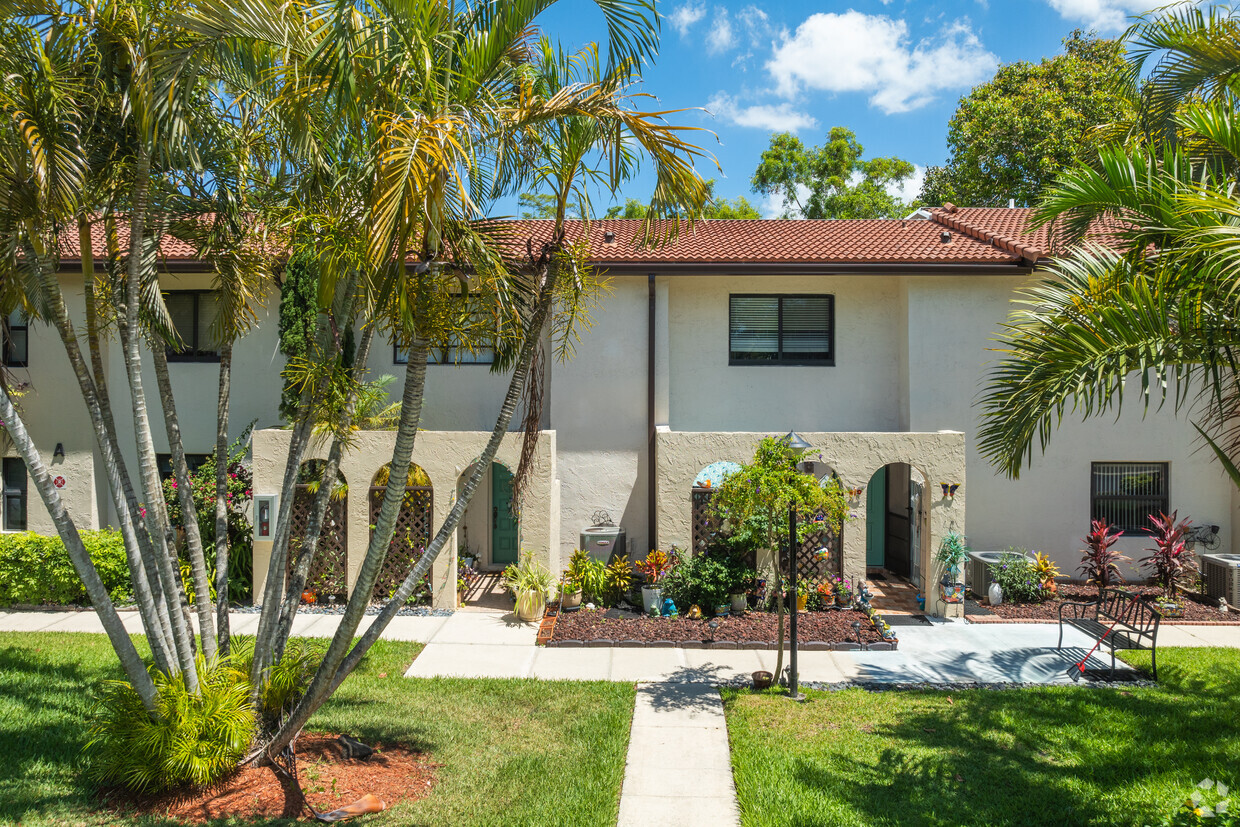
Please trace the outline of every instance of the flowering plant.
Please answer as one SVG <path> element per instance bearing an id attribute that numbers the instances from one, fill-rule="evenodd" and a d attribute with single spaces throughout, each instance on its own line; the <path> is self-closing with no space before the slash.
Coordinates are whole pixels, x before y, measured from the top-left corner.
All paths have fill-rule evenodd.
<path id="1" fill-rule="evenodd" d="M 1015 603 L 1041 603 L 1045 598 L 1042 580 L 1036 569 L 1034 561 L 1030 560 L 1022 549 L 1009 551 L 1001 555 L 998 562 L 988 566 L 993 580 L 998 583 L 1003 593 L 1004 600 Z"/>
<path id="2" fill-rule="evenodd" d="M 672 558 L 666 553 L 660 550 L 651 550 L 644 560 L 638 561 L 635 565 L 636 570 L 644 576 L 649 587 L 655 587 L 659 582 L 670 570 L 673 564 Z"/>

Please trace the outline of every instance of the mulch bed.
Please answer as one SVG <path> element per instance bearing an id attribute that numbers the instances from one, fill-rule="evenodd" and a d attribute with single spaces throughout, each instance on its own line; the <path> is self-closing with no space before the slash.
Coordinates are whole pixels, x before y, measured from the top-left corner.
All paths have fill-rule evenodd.
<path id="1" fill-rule="evenodd" d="M 584 608 L 574 612 L 563 612 L 557 617 L 549 646 L 568 641 L 599 645 L 636 645 L 662 643 L 675 645 L 732 643 L 743 649 L 755 644 L 775 644 L 777 640 L 777 614 L 770 612 L 748 612 L 741 616 L 717 617 L 718 627 L 712 632 L 708 619 L 692 620 L 684 617 L 656 618 L 615 610 L 592 610 Z M 858 643 L 858 636 L 851 623 L 860 621 L 860 643 L 865 644 L 879 643 L 883 640 L 864 613 L 856 610 L 806 612 L 798 614 L 798 637 L 801 642 L 836 643 Z"/>
<path id="2" fill-rule="evenodd" d="M 390 808 L 398 801 L 420 799 L 429 793 L 435 781 L 435 766 L 426 755 L 398 745 L 373 745 L 377 752 L 367 759 L 343 759 L 336 735 L 320 733 L 305 733 L 296 741 L 298 776 L 306 799 L 316 811 L 325 812 L 353 803 L 368 793 L 375 795 Z M 292 784 L 283 780 L 271 766 L 246 766 L 211 788 L 191 791 L 172 791 L 150 796 L 135 796 L 131 793 L 116 791 L 105 793 L 104 798 L 109 808 L 123 816 L 154 815 L 193 824 L 224 818 L 293 818 L 310 815 L 302 808 Z"/>
<path id="3" fill-rule="evenodd" d="M 971 602 L 966 604 L 966 618 L 973 622 L 1058 622 L 1058 612 L 1060 603 L 1065 600 L 1072 602 L 1088 602 L 1096 600 L 1097 592 L 1095 587 L 1076 584 L 1060 584 L 1057 598 L 1038 604 L 1014 604 L 1005 602 L 997 606 L 983 605 L 977 610 L 971 610 Z M 1184 616 L 1175 618 L 1163 617 L 1162 624 L 1173 624 L 1240 625 L 1240 614 L 1229 612 L 1226 616 L 1220 613 L 1217 605 L 1198 594 L 1187 593 L 1181 595 Z M 1127 586 L 1127 590 L 1146 595 L 1157 595 L 1161 593 L 1157 587 Z"/>

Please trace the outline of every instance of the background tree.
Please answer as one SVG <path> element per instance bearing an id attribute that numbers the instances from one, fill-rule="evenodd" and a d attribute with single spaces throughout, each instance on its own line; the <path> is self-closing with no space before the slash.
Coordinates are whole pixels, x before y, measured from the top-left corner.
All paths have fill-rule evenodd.
<path id="1" fill-rule="evenodd" d="M 916 168 L 910 162 L 894 157 L 862 160 L 863 148 L 851 130 L 838 126 L 831 129 L 825 145 L 807 148 L 795 135 L 785 132 L 773 135 L 751 180 L 752 191 L 765 195 L 775 195 L 782 199 L 785 218 L 832 219 L 864 219 L 900 217 L 911 209 L 911 205 L 891 194 L 890 190 L 897 188 L 913 176 Z"/>
<path id="2" fill-rule="evenodd" d="M 964 206 L 1006 206 L 1010 198 L 1020 206 L 1032 206 L 1061 172 L 1080 160 L 1090 160 L 1113 133 L 1102 127 L 1129 122 L 1135 111 L 1124 47 L 1120 41 L 1101 39 L 1077 29 L 1063 41 L 1065 52 L 1035 64 L 1021 61 L 1001 67 L 992 80 L 977 87 L 961 99 L 948 129 L 949 158 L 945 166 L 928 168 L 919 200 L 929 207 L 949 202 Z"/>
<path id="3" fill-rule="evenodd" d="M 709 200 L 702 212 L 702 218 L 715 219 L 760 219 L 762 214 L 742 195 L 732 199 L 720 198 L 714 195 L 715 179 L 709 179 L 705 182 L 709 193 Z M 609 219 L 618 218 L 633 219 L 647 217 L 648 205 L 634 198 L 626 198 L 623 205 L 613 205 L 606 210 L 605 217 Z"/>

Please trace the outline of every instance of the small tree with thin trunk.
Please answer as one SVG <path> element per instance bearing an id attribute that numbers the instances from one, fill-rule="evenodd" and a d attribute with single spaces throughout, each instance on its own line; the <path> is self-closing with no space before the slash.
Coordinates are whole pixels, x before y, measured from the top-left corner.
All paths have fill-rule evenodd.
<path id="1" fill-rule="evenodd" d="M 820 517 L 832 525 L 841 527 L 848 514 L 847 500 L 837 480 L 830 478 L 820 481 L 811 474 L 797 468 L 803 457 L 784 438 L 765 437 L 757 446 L 753 460 L 728 476 L 714 492 L 709 505 L 725 531 L 743 526 L 764 541 L 765 547 L 771 554 L 775 601 L 778 620 L 777 678 L 782 672 L 786 606 L 784 596 L 787 567 L 784 562 L 784 552 L 789 543 L 788 518 L 789 508 L 795 506 L 799 516 L 799 528 L 802 538 L 816 530 L 814 521 Z M 787 564 L 795 565 L 795 555 Z"/>

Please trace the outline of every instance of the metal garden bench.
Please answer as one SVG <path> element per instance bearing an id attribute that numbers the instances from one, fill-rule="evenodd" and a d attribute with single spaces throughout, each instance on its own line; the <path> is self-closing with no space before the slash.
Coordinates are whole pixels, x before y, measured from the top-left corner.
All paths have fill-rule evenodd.
<path id="1" fill-rule="evenodd" d="M 1111 651 L 1111 676 L 1115 674 L 1116 650 L 1149 650 L 1151 654 L 1151 672 L 1157 681 L 1156 641 L 1162 615 L 1148 599 L 1122 589 L 1107 588 L 1103 592 L 1100 600 L 1091 602 L 1061 602 L 1059 609 L 1059 639 L 1058 648 L 1062 650 L 1064 624 L 1081 631 L 1109 647 Z"/>

